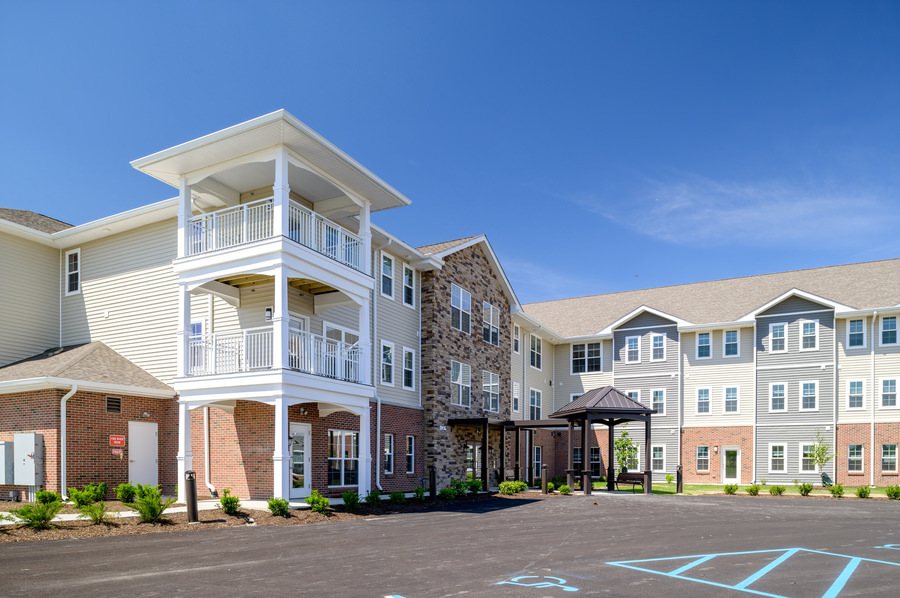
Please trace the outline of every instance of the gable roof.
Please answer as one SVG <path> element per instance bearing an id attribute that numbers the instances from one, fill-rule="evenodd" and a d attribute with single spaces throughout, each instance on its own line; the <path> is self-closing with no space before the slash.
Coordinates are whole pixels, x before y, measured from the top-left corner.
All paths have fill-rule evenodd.
<path id="1" fill-rule="evenodd" d="M 424 254 L 435 255 L 442 254 L 451 250 L 481 238 L 484 235 L 477 235 L 454 240 L 428 245 L 417 248 L 417 249 Z"/>
<path id="2" fill-rule="evenodd" d="M 0 219 L 27 227 L 45 233 L 55 233 L 72 227 L 72 225 L 50 217 L 31 211 L 0 207 Z"/>
<path id="3" fill-rule="evenodd" d="M 593 413 L 599 415 L 610 413 L 617 415 L 632 413 L 638 415 L 654 413 L 653 409 L 631 398 L 612 386 L 605 386 L 600 388 L 590 390 L 572 401 L 549 416 L 551 418 L 564 418 L 578 414 Z"/>
<path id="4" fill-rule="evenodd" d="M 900 259 L 887 260 L 793 271 L 638 290 L 527 304 L 522 307 L 528 315 L 566 337 L 590 336 L 609 327 L 624 316 L 642 307 L 649 307 L 696 325 L 734 322 L 766 305 L 779 296 L 799 291 L 850 309 L 873 309 L 897 305 L 900 300 Z"/>

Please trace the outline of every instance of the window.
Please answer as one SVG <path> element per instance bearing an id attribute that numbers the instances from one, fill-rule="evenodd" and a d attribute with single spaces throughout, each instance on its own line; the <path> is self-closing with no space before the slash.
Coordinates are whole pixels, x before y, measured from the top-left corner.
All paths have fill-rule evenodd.
<path id="1" fill-rule="evenodd" d="M 769 450 L 770 455 L 769 468 L 770 472 L 786 472 L 786 466 L 785 445 L 770 445 Z"/>
<path id="2" fill-rule="evenodd" d="M 696 453 L 696 470 L 705 472 L 709 471 L 709 446 L 698 446 Z"/>
<path id="3" fill-rule="evenodd" d="M 697 359 L 711 358 L 711 335 L 708 333 L 698 333 L 697 338 Z"/>
<path id="4" fill-rule="evenodd" d="M 518 382 L 513 382 L 512 387 L 513 411 L 518 412 L 520 411 L 520 386 Z"/>
<path id="5" fill-rule="evenodd" d="M 467 334 L 470 333 L 471 311 L 471 296 L 468 292 L 451 283 L 451 326 Z"/>
<path id="6" fill-rule="evenodd" d="M 640 362 L 640 337 L 636 336 L 626 337 L 626 363 L 633 363 Z"/>
<path id="7" fill-rule="evenodd" d="M 849 381 L 848 386 L 848 398 L 847 409 L 860 409 L 864 408 L 864 398 L 863 381 Z"/>
<path id="8" fill-rule="evenodd" d="M 382 254 L 381 277 L 381 293 L 389 298 L 393 298 L 393 279 L 394 263 L 393 258 L 385 254 Z"/>
<path id="9" fill-rule="evenodd" d="M 701 389 L 697 389 L 697 414 L 710 414 L 710 390 L 707 388 L 703 388 Z"/>
<path id="10" fill-rule="evenodd" d="M 882 460 L 881 464 L 882 472 L 897 472 L 897 444 L 882 444 Z"/>
<path id="11" fill-rule="evenodd" d="M 629 471 L 640 471 L 640 461 L 641 449 L 639 443 L 635 442 L 636 451 L 633 457 L 627 461 L 626 466 Z"/>
<path id="12" fill-rule="evenodd" d="M 725 387 L 724 392 L 725 399 L 724 404 L 724 413 L 738 413 L 739 409 L 738 387 Z"/>
<path id="13" fill-rule="evenodd" d="M 629 391 L 626 393 L 628 397 L 635 401 L 640 401 L 640 391 Z"/>
<path id="14" fill-rule="evenodd" d="M 863 472 L 863 444 L 850 444 L 848 447 L 848 472 Z"/>
<path id="15" fill-rule="evenodd" d="M 541 478 L 542 460 L 542 446 L 533 446 L 533 467 L 532 474 L 534 480 L 538 480 Z"/>
<path id="16" fill-rule="evenodd" d="M 651 349 L 652 347 L 651 361 L 663 361 L 666 359 L 665 340 L 665 336 L 661 334 L 651 334 Z"/>
<path id="17" fill-rule="evenodd" d="M 897 379 L 886 379 L 882 381 L 882 386 L 881 407 L 888 408 L 897 407 Z"/>
<path id="18" fill-rule="evenodd" d="M 780 383 L 770 385 L 770 411 L 786 411 L 785 388 L 785 384 Z"/>
<path id="19" fill-rule="evenodd" d="M 583 396 L 583 393 L 570 393 L 570 402 L 571 402 Z"/>
<path id="20" fill-rule="evenodd" d="M 855 320 L 850 320 L 848 323 L 848 334 L 847 343 L 848 347 L 853 348 L 865 347 L 865 331 L 864 320 L 860 319 Z"/>
<path id="21" fill-rule="evenodd" d="M 884 345 L 897 344 L 897 319 L 895 315 L 890 317 L 882 317 L 881 322 L 881 344 Z"/>
<path id="22" fill-rule="evenodd" d="M 459 405 L 469 407 L 471 400 L 470 394 L 471 378 L 471 370 L 469 365 L 454 361 L 451 361 L 451 403 Z"/>
<path id="23" fill-rule="evenodd" d="M 518 325 L 514 325 L 513 330 L 513 350 L 516 354 L 520 354 L 520 328 Z"/>
<path id="24" fill-rule="evenodd" d="M 724 332 L 724 342 L 723 357 L 735 357 L 739 356 L 739 331 L 735 330 L 730 330 Z"/>
<path id="25" fill-rule="evenodd" d="M 483 340 L 495 346 L 499 346 L 499 333 L 500 311 L 489 303 L 483 301 Z"/>
<path id="26" fill-rule="evenodd" d="M 385 474 L 393 474 L 394 470 L 394 438 L 393 434 L 384 434 L 384 453 L 383 468 Z"/>
<path id="27" fill-rule="evenodd" d="M 818 321 L 801 321 L 801 351 L 818 350 L 817 333 Z"/>
<path id="28" fill-rule="evenodd" d="M 801 385 L 802 390 L 801 399 L 801 404 L 800 411 L 809 410 L 817 410 L 817 382 L 802 382 Z"/>
<path id="29" fill-rule="evenodd" d="M 113 414 L 122 414 L 122 401 L 120 397 L 106 397 L 106 412 Z"/>
<path id="30" fill-rule="evenodd" d="M 599 478 L 603 473 L 601 467 L 601 455 L 599 447 L 590 447 L 590 456 L 591 474 L 594 479 Z"/>
<path id="31" fill-rule="evenodd" d="M 410 435 L 411 436 L 406 436 L 406 474 L 413 474 L 415 471 L 415 437 Z"/>
<path id="32" fill-rule="evenodd" d="M 403 389 L 414 390 L 415 388 L 415 354 L 413 350 L 403 347 L 403 362 L 402 383 Z"/>
<path id="33" fill-rule="evenodd" d="M 787 325 L 784 323 L 779 323 L 775 324 L 770 324 L 770 353 L 786 352 L 786 329 Z"/>
<path id="34" fill-rule="evenodd" d="M 651 446 L 651 467 L 652 471 L 660 472 L 665 471 L 665 446 Z"/>
<path id="35" fill-rule="evenodd" d="M 572 374 L 591 372 L 597 372 L 602 371 L 601 354 L 601 343 L 578 343 L 572 345 Z"/>
<path id="36" fill-rule="evenodd" d="M 482 396 L 484 409 L 495 412 L 499 412 L 499 374 L 483 371 L 482 384 Z"/>
<path id="37" fill-rule="evenodd" d="M 665 390 L 657 389 L 652 391 L 652 408 L 657 411 L 657 415 L 665 415 Z"/>
<path id="38" fill-rule="evenodd" d="M 358 485 L 359 459 L 359 433 L 355 431 L 329 430 L 328 479 L 328 486 L 353 486 Z"/>
<path id="39" fill-rule="evenodd" d="M 579 476 L 583 468 L 582 467 L 583 462 L 582 455 L 582 447 L 573 447 L 573 467 L 576 471 L 575 474 L 576 478 Z"/>
<path id="40" fill-rule="evenodd" d="M 534 335 L 530 335 L 530 365 L 538 370 L 542 369 L 542 339 Z"/>
<path id="41" fill-rule="evenodd" d="M 393 368 L 394 346 L 393 344 L 382 340 L 381 347 L 381 383 L 384 385 L 393 386 Z"/>
<path id="42" fill-rule="evenodd" d="M 65 256 L 66 264 L 66 278 L 65 295 L 70 295 L 80 293 L 80 276 L 81 270 L 80 249 L 77 249 L 66 252 Z"/>
<path id="43" fill-rule="evenodd" d="M 814 444 L 801 444 L 800 447 L 801 460 L 800 465 L 800 472 L 816 472 L 816 465 L 814 461 Z"/>
<path id="44" fill-rule="evenodd" d="M 534 420 L 540 420 L 542 413 L 542 395 L 541 391 L 534 389 L 530 389 L 529 419 Z"/>
<path id="45" fill-rule="evenodd" d="M 403 268 L 403 303 L 413 308 L 415 304 L 415 271 L 404 263 Z"/>

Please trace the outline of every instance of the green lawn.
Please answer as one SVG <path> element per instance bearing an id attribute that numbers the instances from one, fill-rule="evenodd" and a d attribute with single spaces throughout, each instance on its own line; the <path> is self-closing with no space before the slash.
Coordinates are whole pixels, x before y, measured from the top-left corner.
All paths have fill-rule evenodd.
<path id="1" fill-rule="evenodd" d="M 683 488 L 685 495 L 724 494 L 724 486 L 707 484 L 685 484 Z M 676 484 L 654 483 L 653 488 L 653 493 L 662 495 L 675 494 Z M 831 492 L 826 488 L 817 485 L 810 494 L 810 496 L 817 496 L 832 497 Z M 870 488 L 870 497 L 886 497 L 886 488 L 885 487 Z M 800 495 L 798 487 L 793 485 L 784 485 L 784 495 Z M 856 488 L 850 487 L 845 487 L 843 496 L 856 498 Z M 770 484 L 764 486 L 760 485 L 759 495 L 770 495 L 769 489 L 774 485 Z M 738 487 L 737 495 L 747 496 L 747 485 L 742 485 Z"/>

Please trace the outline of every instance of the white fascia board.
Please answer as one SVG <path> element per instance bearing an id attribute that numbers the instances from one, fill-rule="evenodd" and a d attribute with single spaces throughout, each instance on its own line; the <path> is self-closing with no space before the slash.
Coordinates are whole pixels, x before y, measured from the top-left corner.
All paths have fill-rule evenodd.
<path id="1" fill-rule="evenodd" d="M 569 337 L 563 340 L 569 343 L 576 342 L 587 342 L 601 340 L 608 340 L 613 338 L 613 334 L 610 333 L 608 334 L 585 335 L 581 336 Z"/>
<path id="2" fill-rule="evenodd" d="M 11 222 L 6 220 L 0 219 L 0 232 L 5 233 L 45 245 L 55 247 L 51 233 L 42 232 L 20 224 Z"/>
<path id="3" fill-rule="evenodd" d="M 394 255 L 402 259 L 407 261 L 410 265 L 422 262 L 430 262 L 433 256 L 428 256 L 377 225 L 371 224 L 370 226 L 373 236 L 373 246 L 379 246 L 390 240 L 390 245 L 384 249 Z M 441 259 L 439 262 L 442 267 L 443 263 Z"/>
<path id="4" fill-rule="evenodd" d="M 172 198 L 109 216 L 52 234 L 54 244 L 60 248 L 67 248 L 100 238 L 126 231 L 150 224 L 177 217 L 178 203 L 178 198 Z M 176 235 L 175 228 L 171 234 Z"/>
<path id="5" fill-rule="evenodd" d="M 50 388 L 65 389 L 70 389 L 73 385 L 77 385 L 79 391 L 121 395 L 129 395 L 165 399 L 171 399 L 176 397 L 176 393 L 173 389 L 167 391 L 156 389 L 126 385 L 88 381 L 54 377 L 40 377 L 34 378 L 6 381 L 0 382 L 0 395 L 15 392 L 25 392 L 33 390 L 41 390 Z"/>
<path id="6" fill-rule="evenodd" d="M 620 326 L 631 319 L 643 313 L 650 313 L 669 320 L 679 327 L 694 325 L 692 323 L 677 317 L 648 306 L 642 305 L 631 312 L 625 315 L 597 333 L 597 335 L 610 335 Z"/>
<path id="7" fill-rule="evenodd" d="M 768 302 L 738 319 L 738 322 L 754 320 L 757 315 L 790 297 L 795 296 L 833 308 L 836 313 L 841 313 L 855 311 L 854 308 L 838 303 L 799 289 L 794 288 Z"/>
<path id="8" fill-rule="evenodd" d="M 694 324 L 677 327 L 679 332 L 707 331 L 723 329 L 734 329 L 751 328 L 755 322 L 752 321 L 737 321 L 733 322 L 722 322 L 714 323 Z"/>
<path id="9" fill-rule="evenodd" d="M 567 339 L 562 335 L 547 327 L 521 310 L 512 314 L 512 321 L 518 324 L 524 332 L 533 333 L 541 333 L 540 336 L 555 344 L 564 343 Z"/>

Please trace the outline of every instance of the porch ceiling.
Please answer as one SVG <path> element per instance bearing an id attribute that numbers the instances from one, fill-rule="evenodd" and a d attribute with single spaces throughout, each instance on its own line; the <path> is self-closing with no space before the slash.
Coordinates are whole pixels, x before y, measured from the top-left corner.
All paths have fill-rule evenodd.
<path id="1" fill-rule="evenodd" d="M 246 288 L 274 283 L 274 277 L 262 274 L 249 273 L 228 276 L 217 279 L 216 281 L 237 288 Z M 326 293 L 337 292 L 336 288 L 316 280 L 301 278 L 288 278 L 288 285 L 292 288 L 298 289 L 311 295 L 316 295 Z"/>

